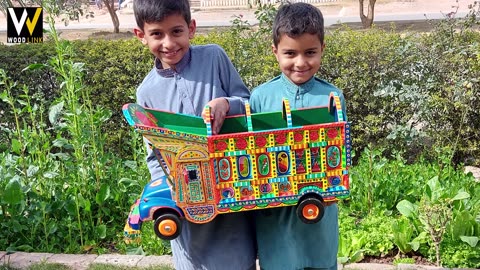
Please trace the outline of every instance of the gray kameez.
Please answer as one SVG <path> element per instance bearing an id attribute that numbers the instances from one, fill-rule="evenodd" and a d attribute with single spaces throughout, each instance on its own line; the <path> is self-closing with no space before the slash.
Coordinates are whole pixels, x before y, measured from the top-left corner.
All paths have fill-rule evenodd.
<path id="1" fill-rule="evenodd" d="M 250 93 L 222 48 L 216 45 L 205 45 L 203 46 L 191 46 L 189 51 L 176 66 L 176 70 L 162 68 L 160 61 L 155 60 L 155 66 L 145 78 L 137 90 L 137 103 L 143 106 L 156 109 L 200 116 L 205 105 L 214 98 L 224 97 L 228 99 L 230 107 L 229 115 L 244 113 L 243 99 L 248 99 Z M 244 270 L 255 269 L 255 261 L 256 257 L 254 232 L 247 214 L 242 213 L 219 215 L 212 221 L 206 224 L 195 224 L 188 222 L 183 222 L 182 232 L 180 236 L 171 242 L 175 268 L 181 270 L 191 270 L 195 269 L 208 270 L 220 270 L 229 269 Z M 147 147 L 148 151 L 147 162 L 152 178 L 156 179 L 164 174 L 153 152 Z"/>

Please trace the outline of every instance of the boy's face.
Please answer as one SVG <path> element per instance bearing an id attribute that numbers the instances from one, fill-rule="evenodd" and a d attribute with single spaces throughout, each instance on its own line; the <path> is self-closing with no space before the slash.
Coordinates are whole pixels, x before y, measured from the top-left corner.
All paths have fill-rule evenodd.
<path id="1" fill-rule="evenodd" d="M 324 46 L 320 41 L 318 35 L 305 33 L 297 37 L 292 38 L 285 34 L 282 35 L 277 46 L 272 45 L 273 51 L 279 64 L 280 70 L 294 83 L 298 85 L 305 83 L 313 77 L 320 67 Z"/>
<path id="2" fill-rule="evenodd" d="M 183 57 L 188 50 L 190 45 L 190 41 L 194 36 L 196 28 L 195 20 L 191 20 L 190 25 L 187 24 L 183 16 L 179 14 L 175 14 L 168 16 L 160 22 L 149 23 L 145 23 L 143 31 L 137 28 L 134 29 L 134 32 L 137 37 L 143 44 L 148 46 L 151 53 L 161 61 L 163 68 L 175 68 L 175 66 Z"/>

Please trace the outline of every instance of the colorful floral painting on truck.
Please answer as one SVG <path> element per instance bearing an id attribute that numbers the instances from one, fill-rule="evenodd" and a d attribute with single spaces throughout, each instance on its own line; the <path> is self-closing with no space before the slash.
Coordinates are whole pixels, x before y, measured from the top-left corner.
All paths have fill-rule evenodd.
<path id="1" fill-rule="evenodd" d="M 299 218 L 306 223 L 317 223 L 323 216 L 325 202 L 349 198 L 349 169 L 351 162 L 351 142 L 349 125 L 343 114 L 338 96 L 331 93 L 329 106 L 291 110 L 288 101 L 284 100 L 283 111 L 264 113 L 250 113 L 249 104 L 245 103 L 246 115 L 227 116 L 219 135 L 212 135 L 210 123 L 206 123 L 199 117 L 149 109 L 136 104 L 126 104 L 123 108 L 124 115 L 130 125 L 147 139 L 157 154 L 157 158 L 165 173 L 164 177 L 152 180 L 144 189 L 140 198 L 132 208 L 128 223 L 134 230 L 140 230 L 142 222 L 153 221 L 155 233 L 162 239 L 175 239 L 181 232 L 181 222 L 205 223 L 210 221 L 220 214 L 296 205 Z"/>

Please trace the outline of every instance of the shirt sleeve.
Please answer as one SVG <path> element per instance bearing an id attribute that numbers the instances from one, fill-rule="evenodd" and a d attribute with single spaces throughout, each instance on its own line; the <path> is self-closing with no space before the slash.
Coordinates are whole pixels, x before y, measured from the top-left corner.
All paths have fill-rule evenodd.
<path id="1" fill-rule="evenodd" d="M 224 50 L 218 45 L 218 58 L 220 69 L 220 80 L 222 84 L 222 87 L 225 91 L 227 95 L 226 99 L 228 100 L 230 108 L 228 115 L 232 115 L 243 114 L 245 113 L 244 105 L 244 101 L 248 100 L 250 96 L 250 92 L 246 86 L 243 82 L 239 74 L 228 57 Z"/>
<path id="2" fill-rule="evenodd" d="M 255 88 L 252 92 L 249 102 L 251 111 L 252 113 L 256 113 L 261 112 L 261 108 L 260 103 L 259 96 L 256 91 L 259 88 Z"/>

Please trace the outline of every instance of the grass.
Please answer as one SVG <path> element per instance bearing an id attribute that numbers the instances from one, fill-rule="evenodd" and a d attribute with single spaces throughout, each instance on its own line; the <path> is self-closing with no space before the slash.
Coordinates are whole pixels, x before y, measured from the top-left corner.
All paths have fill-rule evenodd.
<path id="1" fill-rule="evenodd" d="M 91 264 L 86 270 L 173 270 L 174 268 L 167 266 L 160 266 L 140 267 L 124 266 L 120 265 L 100 264 Z M 24 270 L 73 270 L 73 268 L 66 266 L 62 264 L 54 263 L 43 263 L 33 264 Z M 0 270 L 21 270 L 7 265 L 0 265 Z"/>
<path id="2" fill-rule="evenodd" d="M 411 258 L 396 258 L 393 262 L 394 265 L 403 264 L 415 264 L 415 259 Z"/>

